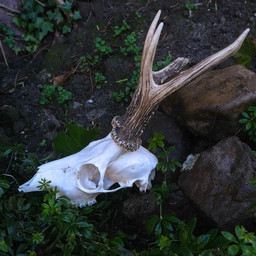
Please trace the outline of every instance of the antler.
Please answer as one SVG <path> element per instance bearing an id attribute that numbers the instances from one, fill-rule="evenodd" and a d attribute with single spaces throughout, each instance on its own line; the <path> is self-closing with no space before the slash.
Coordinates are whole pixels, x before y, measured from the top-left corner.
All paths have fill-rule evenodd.
<path id="1" fill-rule="evenodd" d="M 140 137 L 144 130 L 149 120 L 153 115 L 158 106 L 162 100 L 209 69 L 217 65 L 237 52 L 241 46 L 245 38 L 249 32 L 247 28 L 232 44 L 220 51 L 210 56 L 194 66 L 184 71 L 181 71 L 189 61 L 187 58 L 178 58 L 165 68 L 157 72 L 153 72 L 152 69 L 154 58 L 161 31 L 163 27 L 163 23 L 160 23 L 156 30 L 157 23 L 160 17 L 161 11 L 158 11 L 150 27 L 146 38 L 142 55 L 140 74 L 137 88 L 134 93 L 132 100 L 126 112 L 123 116 L 117 116 L 113 118 L 112 123 L 113 128 L 111 134 L 114 141 L 128 151 L 136 151 L 142 143 Z M 169 80 L 166 84 L 162 82 Z"/>

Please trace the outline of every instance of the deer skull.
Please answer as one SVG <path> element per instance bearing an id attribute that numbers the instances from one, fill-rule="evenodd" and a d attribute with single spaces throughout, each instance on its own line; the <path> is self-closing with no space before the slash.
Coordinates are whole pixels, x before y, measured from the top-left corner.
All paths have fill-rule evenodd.
<path id="1" fill-rule="evenodd" d="M 85 148 L 76 154 L 39 166 L 39 170 L 32 179 L 19 187 L 19 190 L 24 192 L 39 191 L 38 185 L 41 178 L 45 178 L 51 181 L 51 186 L 57 188 L 58 192 L 57 197 L 64 195 L 69 198 L 71 202 L 79 206 L 89 205 L 95 203 L 97 195 L 116 191 L 122 188 L 130 187 L 135 183 L 141 191 L 151 188 L 151 181 L 154 177 L 154 169 L 157 163 L 157 158 L 147 150 L 141 146 L 141 142 L 140 137 L 143 132 L 146 125 L 162 100 L 169 95 L 200 75 L 207 70 L 218 64 L 238 51 L 250 29 L 245 30 L 237 39 L 233 44 L 214 54 L 192 67 L 184 71 L 181 71 L 189 60 L 185 58 L 178 58 L 165 68 L 157 72 L 153 72 L 152 69 L 156 48 L 163 25 L 163 22 L 157 26 L 161 11 L 159 11 L 155 17 L 151 25 L 146 38 L 142 57 L 140 75 L 138 85 L 131 102 L 125 114 L 121 117 L 117 116 L 112 121 L 112 132 L 106 137 L 100 140 L 92 142 Z M 117 188 L 110 188 L 115 184 L 119 184 Z"/>
<path id="2" fill-rule="evenodd" d="M 70 199 L 71 203 L 75 204 L 81 207 L 86 205 L 90 205 L 96 202 L 95 198 L 99 194 L 113 192 L 126 187 L 132 187 L 134 181 L 141 191 L 151 188 L 151 181 L 154 177 L 154 169 L 157 163 L 157 158 L 142 146 L 135 152 L 128 152 L 114 142 L 110 135 L 100 140 L 92 142 L 85 148 L 79 152 L 70 156 L 54 161 L 45 164 L 40 166 L 38 171 L 33 178 L 18 188 L 21 191 L 27 192 L 34 191 L 39 191 L 39 182 L 43 178 L 51 181 L 51 187 L 57 187 L 58 192 L 57 197 L 64 195 Z M 119 187 L 112 189 L 108 189 L 115 183 L 119 184 Z"/>

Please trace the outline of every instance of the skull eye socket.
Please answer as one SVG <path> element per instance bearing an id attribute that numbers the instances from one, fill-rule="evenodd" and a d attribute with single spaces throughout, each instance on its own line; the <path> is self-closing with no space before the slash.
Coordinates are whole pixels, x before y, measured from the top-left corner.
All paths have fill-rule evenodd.
<path id="1" fill-rule="evenodd" d="M 82 165 L 79 172 L 78 178 L 81 185 L 82 186 L 87 189 L 96 189 L 98 186 L 100 178 L 100 173 L 98 169 L 95 165 L 91 164 L 84 164 L 86 165 Z"/>

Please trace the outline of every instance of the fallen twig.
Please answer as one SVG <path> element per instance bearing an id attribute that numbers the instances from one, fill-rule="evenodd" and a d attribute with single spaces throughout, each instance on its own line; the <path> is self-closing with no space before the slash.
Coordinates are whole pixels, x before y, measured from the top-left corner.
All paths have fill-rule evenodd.
<path id="1" fill-rule="evenodd" d="M 0 7 L 8 10 L 15 13 L 22 13 L 20 11 L 16 10 L 13 9 L 9 7 L 2 4 L 0 4 Z"/>
<path id="2" fill-rule="evenodd" d="M 1 39 L 0 41 L 0 46 L 4 60 L 6 65 L 9 71 L 9 67 L 5 54 L 2 44 Z"/>

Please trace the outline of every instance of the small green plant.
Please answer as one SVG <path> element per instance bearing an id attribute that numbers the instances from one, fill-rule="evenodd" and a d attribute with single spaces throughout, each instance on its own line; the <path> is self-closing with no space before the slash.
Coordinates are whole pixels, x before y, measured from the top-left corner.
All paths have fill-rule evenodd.
<path id="1" fill-rule="evenodd" d="M 114 33 L 113 37 L 117 37 L 123 33 L 124 32 L 128 31 L 130 28 L 130 26 L 128 25 L 126 20 L 123 20 L 122 25 L 120 28 L 118 25 L 114 26 Z"/>
<path id="2" fill-rule="evenodd" d="M 178 160 L 173 159 L 169 160 L 169 153 L 174 150 L 174 146 L 172 146 L 167 149 L 166 150 L 164 141 L 165 137 L 161 132 L 154 131 L 154 136 L 148 140 L 149 145 L 148 146 L 148 150 L 156 151 L 158 148 L 162 151 L 158 154 L 158 160 L 163 159 L 157 165 L 156 169 L 161 170 L 164 175 L 164 179 L 161 185 L 158 185 L 153 188 L 153 192 L 155 196 L 156 202 L 159 206 L 159 216 L 155 215 L 151 216 L 146 223 L 146 227 L 149 234 L 154 230 L 157 237 L 161 236 L 162 234 L 166 235 L 170 233 L 173 229 L 172 222 L 180 222 L 177 218 L 171 215 L 163 216 L 163 202 L 167 197 L 171 186 L 167 184 L 166 179 L 167 170 L 169 169 L 175 172 L 176 166 L 181 167 L 181 165 Z"/>
<path id="3" fill-rule="evenodd" d="M 43 91 L 42 91 L 39 103 L 43 105 L 49 105 L 55 98 L 59 104 L 63 104 L 66 103 L 72 99 L 72 94 L 71 92 L 66 90 L 61 86 L 60 85 L 57 89 L 53 86 L 55 85 L 46 85 L 43 87 Z"/>
<path id="4" fill-rule="evenodd" d="M 107 46 L 105 41 L 100 38 L 102 37 L 97 37 L 94 42 L 95 47 L 99 50 L 102 55 L 107 55 L 113 52 L 112 48 L 108 46 Z"/>
<path id="5" fill-rule="evenodd" d="M 71 100 L 72 98 L 72 94 L 71 92 L 66 90 L 61 86 L 60 85 L 57 89 L 57 97 L 56 97 L 59 104 L 62 104 L 66 102 Z"/>
<path id="6" fill-rule="evenodd" d="M 16 55 L 21 51 L 21 48 L 16 45 L 15 36 L 14 32 L 5 25 L 7 24 L 0 24 L 0 32 L 2 32 L 5 37 L 3 41 L 4 42 L 8 45 L 8 47 L 14 51 Z"/>
<path id="7" fill-rule="evenodd" d="M 174 172 L 176 168 L 176 167 L 180 167 L 182 166 L 180 162 L 174 159 L 169 160 L 169 154 L 173 151 L 175 147 L 173 146 L 166 148 L 164 142 L 165 136 L 160 132 L 154 131 L 154 136 L 148 140 L 149 145 L 148 148 L 148 149 L 153 151 L 154 153 L 158 147 L 162 152 L 161 151 L 158 155 L 158 159 L 162 159 L 162 161 L 159 161 L 159 162 L 156 168 L 158 170 L 160 170 L 165 174 L 169 168 L 171 170 Z"/>
<path id="8" fill-rule="evenodd" d="M 96 72 L 95 75 L 95 80 L 96 86 L 99 90 L 100 89 L 102 84 L 107 82 L 105 76 L 101 75 L 103 74 L 99 72 Z"/>
<path id="9" fill-rule="evenodd" d="M 138 12 L 135 13 L 136 17 L 137 18 L 141 18 L 143 16 Z"/>
<path id="10" fill-rule="evenodd" d="M 42 147 L 44 147 L 48 144 L 46 144 L 46 140 L 44 138 L 40 143 L 41 148 Z"/>
<path id="11" fill-rule="evenodd" d="M 169 65 L 171 62 L 173 58 L 171 54 L 169 53 L 165 59 L 161 61 L 157 61 L 155 65 L 153 65 L 153 71 L 158 71 L 158 70 L 163 68 Z"/>
<path id="12" fill-rule="evenodd" d="M 240 114 L 242 114 L 244 118 L 240 119 L 239 122 L 239 123 L 243 124 L 243 127 L 244 131 L 248 133 L 250 140 L 251 140 L 256 143 L 256 119 L 255 121 L 256 115 L 256 107 L 252 106 L 250 107 L 249 107 L 247 112 L 243 112 Z"/>
<path id="13" fill-rule="evenodd" d="M 129 35 L 128 35 L 124 41 L 125 45 L 125 47 L 120 47 L 120 52 L 126 56 L 129 55 L 138 55 L 140 51 L 140 49 L 136 44 L 137 38 L 136 40 L 135 32 L 133 32 Z"/>
<path id="14" fill-rule="evenodd" d="M 43 104 L 49 104 L 52 100 L 54 95 L 55 89 L 56 88 L 52 85 L 45 85 L 43 88 L 43 90 L 41 94 L 40 102 L 38 103 Z"/>
<path id="15" fill-rule="evenodd" d="M 101 56 L 97 55 L 93 57 L 92 58 L 91 54 L 86 55 L 88 56 L 81 56 L 80 59 L 81 63 L 80 61 L 80 66 L 78 66 L 82 69 L 86 67 L 93 68 L 94 66 L 100 62 L 101 58 Z"/>
<path id="16" fill-rule="evenodd" d="M 187 3 L 185 4 L 185 8 L 186 8 L 190 11 L 194 10 L 198 10 L 198 5 L 194 3 Z"/>
<path id="17" fill-rule="evenodd" d="M 10 171 L 14 172 L 18 172 L 22 165 L 22 167 L 26 173 L 30 173 L 31 171 L 35 170 L 39 163 L 40 162 L 37 155 L 35 153 L 31 153 L 24 149 L 24 145 L 22 144 L 15 144 L 12 146 L 0 147 L 0 159 L 5 159 L 8 163 L 5 168 L 4 174 L 5 173 L 6 174 L 10 172 Z"/>
<path id="18" fill-rule="evenodd" d="M 229 242 L 229 244 L 227 250 L 228 255 L 232 256 L 241 255 L 256 255 L 256 237 L 254 233 L 253 232 L 249 233 L 244 227 L 245 226 L 236 226 L 235 229 L 235 236 L 229 232 L 223 231 L 221 233 Z"/>
<path id="19" fill-rule="evenodd" d="M 0 199 L 1 197 L 5 192 L 5 189 L 8 189 L 10 186 L 8 181 L 2 178 L 0 178 Z"/>
<path id="20" fill-rule="evenodd" d="M 13 22 L 20 28 L 24 29 L 26 32 L 22 35 L 22 39 L 26 44 L 25 48 L 27 52 L 34 52 L 37 50 L 38 46 L 48 33 L 53 32 L 59 30 L 63 33 L 71 32 L 72 22 L 81 18 L 79 11 L 73 11 L 73 5 L 70 1 L 65 1 L 64 4 L 57 4 L 57 1 L 51 0 L 46 0 L 42 2 L 38 1 L 30 0 L 24 0 L 22 7 L 22 12 L 13 17 Z M 14 50 L 18 52 L 21 50 L 14 46 L 13 42 L 9 43 L 9 45 Z M 10 36 L 9 40 L 13 41 Z"/>

